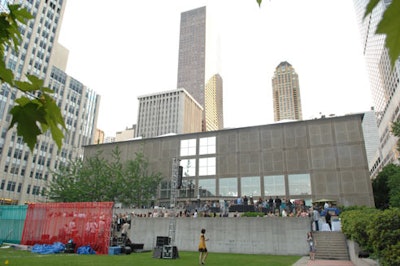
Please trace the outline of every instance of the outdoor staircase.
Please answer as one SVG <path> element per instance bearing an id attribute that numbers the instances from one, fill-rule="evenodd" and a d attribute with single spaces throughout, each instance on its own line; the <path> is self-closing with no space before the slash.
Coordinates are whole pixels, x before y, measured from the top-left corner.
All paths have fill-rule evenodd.
<path id="1" fill-rule="evenodd" d="M 334 232 L 328 231 L 319 231 L 317 232 L 313 232 L 314 237 L 316 241 L 316 252 L 315 257 L 316 259 L 337 260 L 350 260 L 350 256 L 348 251 L 347 242 L 345 237 L 343 233 L 335 231 Z"/>

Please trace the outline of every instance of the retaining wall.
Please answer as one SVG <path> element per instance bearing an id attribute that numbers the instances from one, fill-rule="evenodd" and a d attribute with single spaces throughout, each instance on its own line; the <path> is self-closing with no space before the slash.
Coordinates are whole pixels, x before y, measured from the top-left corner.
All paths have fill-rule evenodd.
<path id="1" fill-rule="evenodd" d="M 207 229 L 206 236 L 210 239 L 207 243 L 207 247 L 210 252 L 227 253 L 262 254 L 281 255 L 304 255 L 308 254 L 308 248 L 306 240 L 306 234 L 310 229 L 310 218 L 292 217 L 262 217 L 254 218 L 250 217 L 230 218 L 219 218 L 199 217 L 197 218 L 176 218 L 175 246 L 180 250 L 185 251 L 197 251 L 200 234 L 200 230 L 203 228 Z M 172 218 L 133 218 L 132 225 L 129 236 L 133 243 L 144 243 L 144 250 L 152 250 L 156 245 L 157 236 L 168 236 L 170 222 Z"/>

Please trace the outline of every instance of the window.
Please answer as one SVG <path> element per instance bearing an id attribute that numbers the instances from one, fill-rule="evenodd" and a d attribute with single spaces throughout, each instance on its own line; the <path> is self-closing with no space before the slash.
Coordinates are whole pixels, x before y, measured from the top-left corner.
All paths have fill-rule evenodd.
<path id="1" fill-rule="evenodd" d="M 200 155 L 209 154 L 215 154 L 216 152 L 216 137 L 214 136 L 215 137 L 201 138 L 200 137 L 199 153 Z"/>
<path id="2" fill-rule="evenodd" d="M 260 177 L 254 176 L 256 177 L 242 177 L 241 180 L 241 196 L 245 196 L 243 195 L 250 196 L 261 196 L 260 183 Z"/>
<path id="3" fill-rule="evenodd" d="M 199 161 L 199 176 L 210 175 L 215 175 L 216 173 L 216 159 L 215 157 L 211 157 L 209 158 L 200 158 Z"/>
<path id="4" fill-rule="evenodd" d="M 184 167 L 183 168 L 183 177 L 188 177 L 197 175 L 196 174 L 196 163 L 195 159 L 183 159 L 182 161 L 181 159 L 180 166 Z"/>
<path id="5" fill-rule="evenodd" d="M 180 155 L 181 156 L 191 156 L 196 154 L 196 139 L 188 139 L 186 140 L 181 140 Z"/>
<path id="6" fill-rule="evenodd" d="M 199 192 L 200 198 L 202 197 L 206 197 L 215 196 L 216 192 L 216 180 L 214 179 L 200 179 L 199 182 Z"/>
<path id="7" fill-rule="evenodd" d="M 220 178 L 219 181 L 219 196 L 226 196 L 237 197 L 238 195 L 238 182 L 237 178 Z"/>
<path id="8" fill-rule="evenodd" d="M 285 183 L 284 176 L 282 175 L 279 175 L 275 176 L 264 176 L 264 195 L 267 196 L 285 195 Z"/>
<path id="9" fill-rule="evenodd" d="M 15 191 L 16 182 L 14 181 L 8 181 L 7 186 L 7 191 Z"/>
<path id="10" fill-rule="evenodd" d="M 161 198 L 165 199 L 170 197 L 170 187 L 171 189 L 170 182 L 168 181 L 162 181 L 160 187 L 160 198 Z"/>
<path id="11" fill-rule="evenodd" d="M 32 193 L 32 195 L 39 195 L 40 191 L 40 187 L 38 186 L 33 186 Z"/>
<path id="12" fill-rule="evenodd" d="M 311 195 L 311 188 L 310 175 L 308 174 L 293 174 L 288 176 L 289 190 L 289 194 L 292 195 Z"/>

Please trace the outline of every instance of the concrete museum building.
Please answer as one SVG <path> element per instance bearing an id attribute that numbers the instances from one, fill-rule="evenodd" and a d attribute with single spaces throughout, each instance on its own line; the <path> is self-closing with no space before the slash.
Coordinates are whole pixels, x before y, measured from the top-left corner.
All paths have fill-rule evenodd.
<path id="1" fill-rule="evenodd" d="M 118 145 L 122 160 L 135 159 L 135 152 L 142 152 L 149 161 L 150 170 L 162 174 L 163 180 L 158 188 L 155 205 L 168 206 L 170 195 L 170 183 L 173 170 L 173 161 L 179 160 L 183 170 L 183 185 L 177 197 L 177 202 L 211 201 L 232 200 L 242 196 L 253 197 L 256 202 L 260 196 L 264 199 L 277 196 L 287 200 L 304 199 L 308 204 L 319 199 L 326 198 L 337 201 L 337 205 L 349 206 L 354 205 L 374 206 L 374 201 L 364 142 L 362 123 L 365 114 L 354 114 L 343 116 L 272 124 L 240 128 L 225 129 L 216 131 L 172 135 L 121 142 L 84 146 L 85 157 L 95 156 L 99 150 L 106 159 L 111 160 L 112 152 Z"/>

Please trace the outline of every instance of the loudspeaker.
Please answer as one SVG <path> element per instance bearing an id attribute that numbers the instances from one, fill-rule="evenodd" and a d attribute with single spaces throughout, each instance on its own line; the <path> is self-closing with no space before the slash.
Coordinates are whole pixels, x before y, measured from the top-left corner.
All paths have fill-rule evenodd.
<path id="1" fill-rule="evenodd" d="M 157 236 L 156 245 L 157 247 L 161 247 L 165 245 L 169 245 L 169 237 L 167 236 Z"/>
<path id="2" fill-rule="evenodd" d="M 174 259 L 179 257 L 177 247 L 175 246 L 168 245 L 164 245 L 163 247 L 162 258 L 167 259 Z"/>
<path id="3" fill-rule="evenodd" d="M 162 257 L 165 258 L 171 258 L 172 260 L 173 254 L 173 247 L 169 245 L 164 245 L 163 248 Z"/>
<path id="4" fill-rule="evenodd" d="M 177 189 L 180 189 L 182 186 L 182 181 L 183 171 L 183 167 L 181 166 L 179 166 L 178 171 L 177 185 Z"/>

